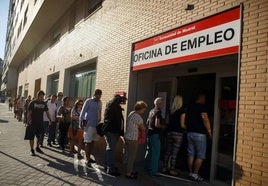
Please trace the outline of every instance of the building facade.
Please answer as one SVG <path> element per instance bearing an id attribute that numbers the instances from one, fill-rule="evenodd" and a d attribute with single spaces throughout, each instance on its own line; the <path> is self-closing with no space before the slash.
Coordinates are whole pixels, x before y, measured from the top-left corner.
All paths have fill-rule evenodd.
<path id="1" fill-rule="evenodd" d="M 137 100 L 144 100 L 152 107 L 154 98 L 160 96 L 164 98 L 166 107 L 162 116 L 167 117 L 170 104 L 176 94 L 182 94 L 186 106 L 190 104 L 195 93 L 199 90 L 204 90 L 208 97 L 208 108 L 211 122 L 213 126 L 213 138 L 209 143 L 207 151 L 207 158 L 201 171 L 213 184 L 256 185 L 264 185 L 268 184 L 268 64 L 268 0 L 255 0 L 195 0 L 191 1 L 181 0 L 148 0 L 144 1 L 132 0 L 60 0 L 56 2 L 52 0 L 10 0 L 10 6 L 6 48 L 5 53 L 5 62 L 9 66 L 3 74 L 3 79 L 6 83 L 5 90 L 12 95 L 35 95 L 38 90 L 42 89 L 48 94 L 54 94 L 59 91 L 73 98 L 91 96 L 96 87 L 103 91 L 102 99 L 104 103 L 110 100 L 116 91 L 127 91 L 128 99 L 125 109 L 125 116 L 129 113 Z M 144 145 L 139 151 L 139 159 L 143 159 Z M 178 166 L 183 169 L 183 161 L 179 161 Z"/>

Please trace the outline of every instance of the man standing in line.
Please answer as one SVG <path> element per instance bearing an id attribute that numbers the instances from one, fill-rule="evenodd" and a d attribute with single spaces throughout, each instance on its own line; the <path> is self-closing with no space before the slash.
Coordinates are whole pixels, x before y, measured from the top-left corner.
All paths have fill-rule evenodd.
<path id="1" fill-rule="evenodd" d="M 62 92 L 58 92 L 57 94 L 57 98 L 55 102 L 56 104 L 56 108 L 57 112 L 60 106 L 61 107 L 63 104 L 63 100 L 62 102 L 63 97 L 63 93 Z M 58 142 L 59 144 L 60 135 L 58 131 L 59 131 L 59 122 L 57 122 L 56 125 L 55 134 L 55 138 L 56 136 Z M 55 142 L 53 142 L 53 145 L 55 145 Z"/>
<path id="2" fill-rule="evenodd" d="M 49 123 L 49 119 L 44 111 L 43 120 L 43 125 L 44 131 L 43 131 L 41 140 L 43 145 L 44 136 L 46 131 L 44 130 L 48 129 L 48 136 L 47 145 L 51 147 L 53 147 L 52 146 L 51 142 L 55 143 L 55 139 L 56 121 L 56 117 L 57 107 L 55 102 L 57 97 L 56 95 L 52 95 L 52 96 L 51 100 L 47 101 L 47 105 L 48 109 L 51 119 L 51 123 Z"/>
<path id="3" fill-rule="evenodd" d="M 17 117 L 18 121 L 22 121 L 22 116 L 25 103 L 24 97 L 22 95 L 18 101 L 18 119 Z"/>
<path id="4" fill-rule="evenodd" d="M 28 95 L 27 99 L 25 100 L 24 109 L 24 119 L 25 127 L 27 125 L 27 121 L 28 111 L 28 107 L 31 101 L 31 95 Z"/>
<path id="5" fill-rule="evenodd" d="M 119 94 L 115 95 L 113 99 L 107 104 L 105 111 L 104 118 L 104 122 L 107 126 L 107 131 L 105 135 L 104 135 L 106 143 L 105 166 L 107 174 L 109 174 L 115 176 L 119 176 L 120 174 L 117 169 L 117 168 L 114 163 L 115 163 L 115 150 L 117 143 L 121 136 L 125 135 L 124 134 L 124 120 L 123 115 L 122 113 L 123 109 L 120 104 L 125 103 L 126 99 L 126 97 L 125 93 L 123 95 L 119 95 Z"/>
<path id="6" fill-rule="evenodd" d="M 43 113 L 46 112 L 48 118 L 51 123 L 51 119 L 49 114 L 47 105 L 44 101 L 44 97 L 45 93 L 44 92 L 40 90 L 37 94 L 37 98 L 30 102 L 28 109 L 28 115 L 27 119 L 28 119 L 27 123 L 28 125 L 26 128 L 25 140 L 30 140 L 31 155 L 34 156 L 35 156 L 34 145 L 34 138 L 36 135 L 37 139 L 36 151 L 43 154 L 43 152 L 40 148 L 40 139 L 42 132 Z"/>
<path id="7" fill-rule="evenodd" d="M 187 111 L 186 116 L 187 133 L 188 145 L 188 165 L 190 173 L 189 174 L 190 179 L 194 180 L 195 181 L 201 181 L 204 179 L 198 174 L 201 166 L 206 156 L 206 148 L 207 140 L 206 135 L 208 134 L 210 138 L 212 137 L 212 133 L 209 119 L 207 110 L 205 107 L 206 98 L 205 94 L 201 93 L 199 93 L 196 99 L 195 104 L 190 107 Z"/>
<path id="8" fill-rule="evenodd" d="M 91 163 L 95 163 L 95 160 L 91 159 L 91 155 L 94 145 L 94 141 L 98 141 L 99 137 L 96 130 L 96 127 L 101 120 L 101 116 L 102 104 L 101 100 L 102 92 L 100 89 L 96 89 L 93 98 L 88 98 L 85 102 L 82 109 L 79 120 L 81 125 L 81 127 L 84 131 L 84 136 L 85 148 L 87 160 L 87 166 L 90 166 Z"/>

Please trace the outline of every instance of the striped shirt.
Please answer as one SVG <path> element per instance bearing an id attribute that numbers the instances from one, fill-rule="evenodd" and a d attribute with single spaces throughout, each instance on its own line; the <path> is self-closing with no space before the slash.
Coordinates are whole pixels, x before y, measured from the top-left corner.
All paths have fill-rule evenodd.
<path id="1" fill-rule="evenodd" d="M 128 116 L 126 125 L 125 138 L 129 140 L 138 140 L 138 136 L 139 128 L 140 125 L 144 125 L 142 124 L 144 123 L 142 117 L 138 114 L 134 112 L 136 111 L 132 111 Z"/>

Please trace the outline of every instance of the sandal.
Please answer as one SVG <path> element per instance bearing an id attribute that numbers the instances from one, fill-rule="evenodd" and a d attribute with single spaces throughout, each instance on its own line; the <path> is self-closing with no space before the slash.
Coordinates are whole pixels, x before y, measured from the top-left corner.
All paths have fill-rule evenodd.
<path id="1" fill-rule="evenodd" d="M 170 170 L 169 173 L 171 176 L 178 176 L 179 173 L 174 170 Z"/>
<path id="2" fill-rule="evenodd" d="M 165 168 L 163 168 L 161 172 L 161 173 L 165 174 L 169 174 L 169 171 Z"/>
<path id="3" fill-rule="evenodd" d="M 135 175 L 132 173 L 130 175 L 126 175 L 124 176 L 128 179 L 137 179 L 137 175 Z"/>

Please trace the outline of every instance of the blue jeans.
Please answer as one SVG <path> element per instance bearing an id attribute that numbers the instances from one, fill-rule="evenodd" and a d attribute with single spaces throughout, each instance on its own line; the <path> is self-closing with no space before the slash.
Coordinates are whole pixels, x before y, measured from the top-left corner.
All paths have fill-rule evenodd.
<path id="1" fill-rule="evenodd" d="M 56 127 L 56 122 L 52 122 L 50 126 L 49 124 L 49 132 L 48 139 L 48 143 L 55 142 Z"/>
<path id="2" fill-rule="evenodd" d="M 109 169 L 113 168 L 114 167 L 115 157 L 115 151 L 116 145 L 120 137 L 120 134 L 107 132 L 104 136 L 106 143 L 106 147 L 105 162 L 105 166 Z"/>
<path id="3" fill-rule="evenodd" d="M 206 155 L 206 145 L 207 141 L 206 136 L 207 135 L 193 132 L 189 132 L 188 134 L 187 132 L 188 145 L 188 149 L 187 147 L 188 153 L 188 157 L 196 157 L 201 159 L 205 159 Z"/>
<path id="4" fill-rule="evenodd" d="M 146 163 L 146 167 L 150 172 L 151 175 L 153 175 L 158 172 L 158 164 L 160 156 L 160 147 L 161 149 L 159 134 L 154 134 L 150 136 L 148 136 L 147 141 L 147 149 L 145 157 Z"/>

